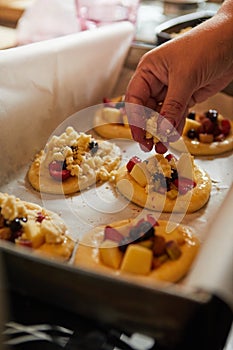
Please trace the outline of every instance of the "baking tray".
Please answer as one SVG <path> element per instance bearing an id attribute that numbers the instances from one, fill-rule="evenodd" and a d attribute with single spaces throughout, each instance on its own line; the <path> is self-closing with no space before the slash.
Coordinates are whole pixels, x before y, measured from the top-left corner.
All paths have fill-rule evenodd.
<path id="1" fill-rule="evenodd" d="M 5 277 L 4 285 L 6 294 L 12 290 L 22 295 L 35 298 L 91 319 L 101 324 L 107 324 L 130 332 L 137 331 L 153 336 L 161 349 L 222 349 L 226 340 L 232 320 L 232 285 L 227 283 L 232 275 L 233 268 L 230 261 L 220 252 L 215 253 L 221 260 L 217 274 L 215 264 L 207 264 L 207 259 L 198 267 L 198 259 L 193 271 L 196 277 L 192 279 L 192 274 L 181 283 L 165 285 L 160 283 L 141 285 L 135 281 L 118 280 L 95 272 L 73 267 L 71 265 L 43 259 L 23 249 L 19 249 L 5 242 L 0 242 L 0 255 Z M 85 233 L 90 227 L 114 220 L 138 215 L 140 211 L 138 207 L 130 205 L 117 212 L 111 210 L 107 213 L 101 208 L 94 208 L 92 204 L 99 198 L 104 198 L 110 194 L 113 210 L 117 203 L 125 205 L 125 200 L 119 196 L 116 201 L 114 192 L 109 191 L 109 184 L 104 184 L 91 188 L 79 195 L 63 198 L 51 196 L 41 196 L 28 185 L 25 176 L 33 156 L 44 144 L 52 130 L 63 128 L 71 123 L 83 130 L 88 130 L 92 127 L 93 109 L 85 108 L 66 119 L 70 106 L 66 102 L 67 110 L 50 119 L 48 129 L 43 127 L 44 120 L 48 121 L 51 105 L 47 109 L 46 98 L 41 112 L 35 108 L 38 101 L 24 98 L 22 107 L 22 100 L 18 99 L 18 105 L 8 109 L 9 115 L 7 123 L 2 112 L 2 127 L 1 131 L 5 141 L 10 147 L 3 146 L 1 155 L 1 191 L 12 193 L 26 200 L 33 201 L 59 213 L 66 221 L 69 228 L 79 234 Z M 201 158 L 196 161 L 209 172 L 213 181 L 213 188 L 209 205 L 198 212 L 186 216 L 182 221 L 199 232 L 202 242 L 206 243 L 211 237 L 215 237 L 211 224 L 221 220 L 220 209 L 225 207 L 228 197 L 232 192 L 232 151 L 222 157 L 210 158 Z M 102 67 L 102 73 L 105 73 L 101 93 L 122 94 L 132 72 L 127 66 L 120 69 L 117 64 L 118 78 L 112 91 L 112 64 L 109 74 L 106 78 L 106 67 Z M 220 93 L 199 108 L 216 107 L 227 117 L 232 116 L 232 98 Z M 78 96 L 87 97 L 72 81 L 72 74 L 65 74 L 71 68 L 66 66 L 66 61 L 59 57 L 63 71 L 63 85 L 59 80 L 59 86 L 55 86 L 56 96 L 63 96 L 56 90 L 72 83 L 72 95 L 80 102 Z M 134 154 L 142 154 L 137 144 L 131 141 L 115 139 L 124 153 L 123 162 Z M 225 253 L 231 252 L 232 244 L 225 231 L 220 235 L 227 245 Z M 204 244 L 200 257 L 211 254 L 211 245 Z M 24 130 L 22 147 L 12 148 L 11 141 L 22 139 L 22 130 Z M 228 215 L 223 225 L 231 227 L 232 218 Z M 29 134 L 36 126 L 42 130 L 42 134 L 34 132 L 33 137 Z M 33 110 L 35 119 L 33 127 L 28 128 Z M 39 81 L 38 96 L 40 101 L 43 90 Z M 85 102 L 94 103 L 96 96 Z M 21 153 L 23 148 L 27 150 L 27 144 L 30 152 Z M 212 283 L 208 277 L 210 272 L 213 273 Z M 227 267 L 222 275 L 221 266 Z M 209 280 L 209 284 L 204 284 L 202 279 Z M 57 114 L 58 112 L 57 104 L 53 106 Z M 164 213 L 163 218 L 168 219 L 168 215 Z M 225 170 L 216 172 L 216 168 Z M 14 130 L 11 135 L 7 130 Z M 15 109 L 18 113 L 16 119 Z M 221 288 L 218 287 L 221 280 Z"/>
<path id="2" fill-rule="evenodd" d="M 193 28 L 203 22 L 212 17 L 215 13 L 214 11 L 198 11 L 200 12 L 196 12 L 176 17 L 165 22 L 157 26 L 155 30 L 156 42 L 157 45 L 160 45 L 172 39 L 172 35 L 170 34 L 177 33 L 177 35 L 180 31 L 184 30 L 189 27 Z"/>
<path id="3" fill-rule="evenodd" d="M 151 288 L 137 284 L 129 283 L 81 269 L 74 269 L 70 266 L 38 258 L 9 247 L 1 247 L 0 255 L 6 278 L 7 292 L 13 290 L 21 295 L 36 298 L 41 301 L 75 313 L 79 316 L 87 317 L 99 325 L 113 327 L 125 332 L 138 332 L 151 336 L 156 339 L 159 349 L 220 349 L 224 346 L 232 321 L 232 311 L 227 304 L 213 294 L 198 290 L 173 286 L 169 287 L 155 286 Z"/>

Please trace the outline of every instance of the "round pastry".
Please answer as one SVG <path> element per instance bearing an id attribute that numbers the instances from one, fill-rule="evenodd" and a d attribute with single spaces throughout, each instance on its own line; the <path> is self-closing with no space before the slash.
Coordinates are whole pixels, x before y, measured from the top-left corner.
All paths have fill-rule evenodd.
<path id="1" fill-rule="evenodd" d="M 73 239 L 68 235 L 66 226 L 62 219 L 57 214 L 46 209 L 34 203 L 23 201 L 16 197 L 5 193 L 0 193 L 0 239 L 12 242 L 20 246 L 31 248 L 35 251 L 41 253 L 46 254 L 46 256 L 63 260 L 67 260 L 71 257 L 75 243 Z"/>
<path id="2" fill-rule="evenodd" d="M 169 145 L 174 149 L 183 152 L 187 150 L 193 155 L 202 155 L 200 156 L 209 155 L 216 155 L 221 154 L 225 152 L 233 150 L 233 122 L 219 114 L 217 110 L 211 109 L 202 114 L 194 112 L 195 111 L 190 112 L 186 119 L 186 121 L 181 138 L 177 141 Z"/>
<path id="3" fill-rule="evenodd" d="M 37 155 L 32 163 L 28 172 L 28 179 L 33 188 L 41 192 L 56 194 L 71 194 L 83 190 L 92 185 L 100 181 L 106 181 L 114 177 L 114 172 L 119 166 L 121 159 L 121 149 L 116 145 L 108 141 L 97 141 L 90 135 L 76 132 L 72 127 L 68 127 L 65 132 L 58 136 L 53 136 L 42 151 Z"/>
<path id="4" fill-rule="evenodd" d="M 103 108 L 98 109 L 94 116 L 94 130 L 102 137 L 109 139 L 119 138 L 128 139 L 132 139 L 131 129 L 130 128 L 124 106 L 124 96 L 120 96 L 112 99 L 106 99 L 108 98 L 103 99 Z"/>
<path id="5" fill-rule="evenodd" d="M 130 201 L 142 207 L 161 212 L 195 212 L 204 206 L 207 202 L 210 196 L 211 188 L 211 180 L 206 171 L 202 169 L 194 163 L 193 158 L 189 153 L 183 153 L 178 160 L 174 155 L 170 154 L 165 156 L 161 154 L 157 154 L 143 161 L 136 156 L 131 158 L 127 164 L 119 169 L 116 178 L 116 186 L 120 193 Z"/>
<path id="6" fill-rule="evenodd" d="M 186 275 L 199 249 L 199 241 L 188 227 L 182 225 L 160 220 L 157 221 L 153 215 L 149 214 L 140 220 L 130 219 L 111 223 L 110 225 L 97 227 L 88 232 L 79 243 L 75 256 L 74 264 L 83 267 L 115 276 L 129 279 L 133 278 L 139 281 L 157 281 L 176 282 Z"/>

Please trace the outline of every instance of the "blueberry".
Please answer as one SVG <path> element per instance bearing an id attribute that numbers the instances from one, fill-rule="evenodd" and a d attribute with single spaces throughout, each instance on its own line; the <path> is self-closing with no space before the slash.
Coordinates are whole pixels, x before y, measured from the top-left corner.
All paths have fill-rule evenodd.
<path id="1" fill-rule="evenodd" d="M 123 101 L 121 102 L 116 102 L 115 108 L 116 107 L 118 109 L 124 108 L 125 106 L 125 102 Z"/>
<path id="2" fill-rule="evenodd" d="M 130 241 L 129 237 L 124 237 L 119 243 L 118 249 L 122 252 L 125 253 L 125 252 L 127 248 L 130 243 Z"/>
<path id="3" fill-rule="evenodd" d="M 132 241 L 133 239 L 134 243 L 137 243 L 146 240 L 150 239 L 150 238 L 154 237 L 154 227 L 147 221 L 143 221 L 140 225 L 135 227 L 131 229 L 129 235 Z"/>
<path id="4" fill-rule="evenodd" d="M 195 115 L 197 114 L 193 111 L 192 111 L 188 114 L 187 118 L 190 119 L 195 120 Z"/>
<path id="5" fill-rule="evenodd" d="M 16 232 L 21 231 L 22 227 L 21 221 L 22 223 L 22 221 L 25 222 L 28 220 L 25 218 L 15 218 L 14 220 L 10 221 L 8 226 L 9 226 L 12 232 Z"/>
<path id="6" fill-rule="evenodd" d="M 96 153 L 98 150 L 98 142 L 92 141 L 89 143 L 89 147 L 92 155 Z"/>
<path id="7" fill-rule="evenodd" d="M 171 176 L 172 182 L 176 179 L 178 178 L 178 171 L 176 169 L 172 169 L 172 170 Z"/>
<path id="8" fill-rule="evenodd" d="M 197 138 L 198 134 L 196 130 L 194 129 L 190 129 L 187 134 L 188 138 L 193 139 Z"/>
<path id="9" fill-rule="evenodd" d="M 213 110 L 211 109 L 209 110 L 205 113 L 205 114 L 207 118 L 208 118 L 213 122 L 217 122 L 218 118 L 218 111 L 213 109 Z"/>

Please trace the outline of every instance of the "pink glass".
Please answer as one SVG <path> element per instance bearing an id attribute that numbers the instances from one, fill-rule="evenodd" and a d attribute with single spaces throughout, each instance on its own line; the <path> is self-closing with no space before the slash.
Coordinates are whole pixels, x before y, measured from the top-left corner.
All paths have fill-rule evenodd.
<path id="1" fill-rule="evenodd" d="M 137 15 L 139 3 L 140 0 L 75 0 L 76 3 L 77 15 L 81 25 L 82 30 L 91 29 L 96 27 L 105 25 L 121 21 L 129 21 L 135 24 L 137 19 Z"/>

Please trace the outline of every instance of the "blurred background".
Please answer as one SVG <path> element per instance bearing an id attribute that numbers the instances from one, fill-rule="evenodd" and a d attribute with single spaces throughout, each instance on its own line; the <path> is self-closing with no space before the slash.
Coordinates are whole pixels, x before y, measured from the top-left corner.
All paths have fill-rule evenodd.
<path id="1" fill-rule="evenodd" d="M 0 49 L 4 49 L 31 42 L 43 40 L 80 31 L 86 29 L 93 29 L 83 27 L 79 17 L 80 15 L 77 10 L 79 0 L 5 0 L 0 0 Z M 218 0 L 214 1 L 196 0 L 166 0 L 162 1 L 156 0 L 142 0 L 138 4 L 137 0 L 138 5 L 136 8 L 137 11 L 135 19 L 135 42 L 142 42 L 153 46 L 157 44 L 156 31 L 156 27 L 169 20 L 185 15 L 208 11 L 215 12 L 221 4 Z M 132 0 L 127 0 L 131 7 Z M 87 3 L 91 1 L 86 0 Z M 121 18 L 124 20 L 128 18 Z"/>

